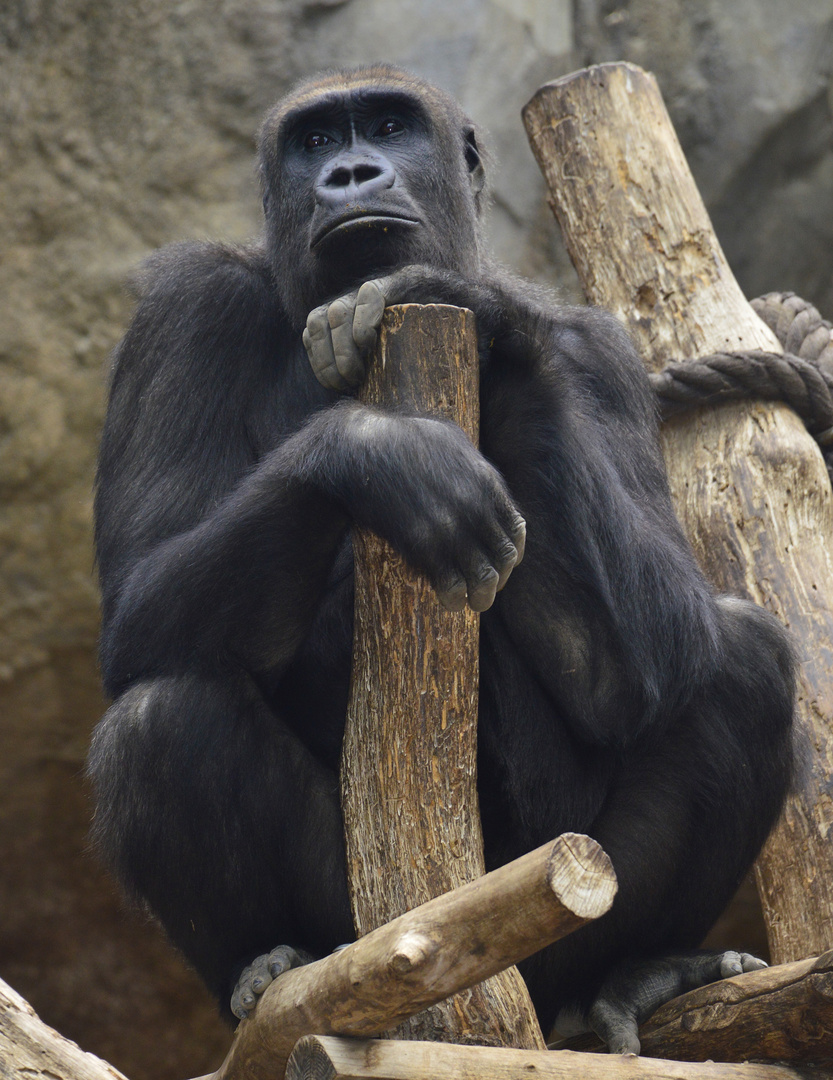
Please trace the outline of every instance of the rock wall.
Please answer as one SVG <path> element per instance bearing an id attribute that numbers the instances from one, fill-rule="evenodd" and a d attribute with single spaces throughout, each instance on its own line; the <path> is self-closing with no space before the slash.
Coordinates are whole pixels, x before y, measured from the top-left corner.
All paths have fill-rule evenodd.
<path id="1" fill-rule="evenodd" d="M 540 83 L 590 62 L 626 57 L 655 71 L 730 258 L 749 293 L 791 287 L 833 315 L 833 159 L 830 82 L 833 24 L 829 0 L 673 0 L 612 3 L 595 0 L 424 0 L 179 0 L 15 0 L 0 7 L 0 296 L 0 842 L 0 974 L 31 1001 L 45 1019 L 137 1080 L 194 1076 L 217 1066 L 229 1036 L 206 997 L 151 924 L 123 910 L 112 887 L 84 846 L 89 810 L 81 773 L 89 731 L 103 709 L 94 657 L 97 621 L 90 515 L 95 446 L 102 415 L 108 355 L 130 314 L 122 283 L 141 257 L 164 242 L 189 237 L 245 238 L 258 230 L 259 198 L 252 168 L 253 133 L 266 106 L 302 73 L 327 66 L 382 59 L 404 64 L 450 89 L 490 132 L 496 163 L 490 233 L 499 258 L 577 300 L 577 284 L 549 214 L 518 111 Z"/>

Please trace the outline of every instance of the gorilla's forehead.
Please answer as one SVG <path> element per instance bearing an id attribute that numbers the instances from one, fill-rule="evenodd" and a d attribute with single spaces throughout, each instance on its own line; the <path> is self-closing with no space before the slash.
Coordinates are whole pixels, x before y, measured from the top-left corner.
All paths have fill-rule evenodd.
<path id="1" fill-rule="evenodd" d="M 289 116 L 311 107 L 334 105 L 346 97 L 387 93 L 400 94 L 416 101 L 429 101 L 447 115 L 462 114 L 456 102 L 444 92 L 405 70 L 389 65 L 375 65 L 357 68 L 329 71 L 299 84 L 274 106 L 266 116 L 260 136 L 277 132 Z"/>
<path id="2" fill-rule="evenodd" d="M 407 87 L 418 91 L 427 90 L 437 93 L 435 89 L 416 76 L 402 69 L 389 65 L 372 65 L 374 66 L 326 71 L 312 79 L 303 81 L 278 104 L 288 109 L 300 107 L 316 99 L 319 95 L 328 93 L 341 94 L 364 88 L 370 88 L 379 90 L 394 86 Z"/>

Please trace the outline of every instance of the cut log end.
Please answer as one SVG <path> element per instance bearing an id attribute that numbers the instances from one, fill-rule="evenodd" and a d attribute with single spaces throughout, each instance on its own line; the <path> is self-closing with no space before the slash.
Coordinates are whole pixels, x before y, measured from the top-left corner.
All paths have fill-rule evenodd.
<path id="1" fill-rule="evenodd" d="M 292 1063 L 285 1074 L 293 1080 L 336 1080 L 338 1075 L 336 1066 L 327 1050 L 327 1045 L 314 1036 L 304 1036 L 297 1044 L 292 1056 Z"/>
<path id="2" fill-rule="evenodd" d="M 584 834 L 567 833 L 558 837 L 553 845 L 548 868 L 548 879 L 551 889 L 562 905 L 583 919 L 596 919 L 609 910 L 618 889 L 618 883 L 610 858 L 596 841 Z"/>

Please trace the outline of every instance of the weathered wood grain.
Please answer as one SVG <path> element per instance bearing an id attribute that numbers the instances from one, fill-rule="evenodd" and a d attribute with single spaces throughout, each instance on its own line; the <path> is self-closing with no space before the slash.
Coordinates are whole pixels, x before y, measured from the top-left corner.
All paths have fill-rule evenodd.
<path id="1" fill-rule="evenodd" d="M 686 1063 L 653 1059 L 575 1053 L 570 1051 L 532 1052 L 474 1047 L 459 1047 L 434 1043 L 352 1040 L 310 1036 L 301 1041 L 292 1056 L 287 1072 L 287 1080 L 439 1080 L 519 1080 L 522 1076 L 541 1080 L 827 1080 L 829 1073 L 822 1069 L 762 1064 Z"/>
<path id="2" fill-rule="evenodd" d="M 446 612 L 425 579 L 410 569 L 389 544 L 371 533 L 355 531 L 355 610 L 353 668 L 341 770 L 350 892 L 356 931 L 362 935 L 420 904 L 485 873 L 476 786 L 479 616 L 470 610 Z M 366 404 L 453 419 L 476 444 L 479 430 L 479 369 L 474 316 L 470 311 L 441 305 L 402 305 L 386 310 L 377 348 L 359 396 Z M 544 1040 L 525 984 L 513 967 L 403 1023 L 398 1037 L 543 1048 Z"/>

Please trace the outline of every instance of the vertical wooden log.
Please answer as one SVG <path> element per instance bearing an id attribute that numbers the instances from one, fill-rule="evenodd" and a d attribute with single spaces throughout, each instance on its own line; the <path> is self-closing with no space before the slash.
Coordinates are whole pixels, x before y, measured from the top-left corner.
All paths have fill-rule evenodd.
<path id="1" fill-rule="evenodd" d="M 833 723 L 833 557 L 833 495 L 819 449 L 790 408 L 770 403 L 743 403 L 702 409 L 669 421 L 662 435 L 676 509 L 708 576 L 722 591 L 747 596 L 776 613 L 796 635 L 802 663 L 798 740 L 808 753 L 796 788 L 756 867 L 773 960 L 780 963 L 824 952 L 833 945 Z M 531 145 L 551 189 L 551 203 L 589 300 L 617 313 L 655 371 L 671 358 L 697 357 L 721 350 L 780 349 L 773 335 L 748 306 L 725 259 L 674 132 L 654 78 L 624 62 L 591 68 L 543 87 L 523 110 Z"/>
<path id="2" fill-rule="evenodd" d="M 421 903 L 485 873 L 476 790 L 476 744 L 479 625 L 475 612 L 444 612 L 427 582 L 408 568 L 393 548 L 371 533 L 354 534 L 356 592 L 353 671 L 341 770 L 350 890 L 357 934 L 362 935 Z M 366 403 L 453 418 L 476 443 L 479 423 L 479 375 L 474 317 L 470 311 L 438 305 L 407 305 L 389 309 L 383 321 L 378 348 L 360 396 Z M 516 968 L 511 969 L 408 1020 L 395 1032 L 399 1037 L 533 1048 L 545 1046 L 526 987 Z"/>

